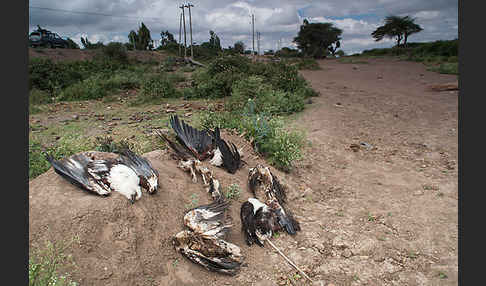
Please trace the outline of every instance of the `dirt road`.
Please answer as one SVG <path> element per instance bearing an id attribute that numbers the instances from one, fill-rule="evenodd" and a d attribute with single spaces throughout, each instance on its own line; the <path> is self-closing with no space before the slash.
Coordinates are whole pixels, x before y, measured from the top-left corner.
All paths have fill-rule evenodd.
<path id="1" fill-rule="evenodd" d="M 427 71 L 422 64 L 392 60 L 367 60 L 369 64 L 343 64 L 336 61 L 320 61 L 321 70 L 302 73 L 322 95 L 297 119 L 296 126 L 306 130 L 308 139 L 312 142 L 308 158 L 298 172 L 320 201 L 304 213 L 306 217 L 312 216 L 323 229 L 318 234 L 320 242 L 331 247 L 331 255 L 321 260 L 318 272 L 325 280 L 339 284 L 398 285 L 457 285 L 458 199 L 457 159 L 458 153 L 458 91 L 433 92 L 428 90 L 429 85 L 458 81 L 456 76 L 444 75 Z"/>

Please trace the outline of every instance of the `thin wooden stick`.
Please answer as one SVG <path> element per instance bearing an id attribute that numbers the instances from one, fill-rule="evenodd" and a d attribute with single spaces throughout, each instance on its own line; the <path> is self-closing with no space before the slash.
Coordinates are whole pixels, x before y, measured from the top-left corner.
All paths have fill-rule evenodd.
<path id="1" fill-rule="evenodd" d="M 267 242 L 276 250 L 277 250 L 280 255 L 292 266 L 297 270 L 308 280 L 312 283 L 313 283 L 312 279 L 309 277 L 297 266 L 288 258 L 268 239 L 266 239 Z"/>

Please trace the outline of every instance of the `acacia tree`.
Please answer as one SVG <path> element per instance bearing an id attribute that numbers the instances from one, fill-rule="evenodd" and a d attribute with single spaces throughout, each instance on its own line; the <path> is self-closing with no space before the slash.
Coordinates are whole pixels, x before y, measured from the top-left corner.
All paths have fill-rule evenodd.
<path id="1" fill-rule="evenodd" d="M 296 43 L 298 48 L 302 51 L 304 55 L 316 58 L 321 58 L 325 57 L 326 53 L 329 52 L 334 55 L 334 54 L 340 46 L 342 30 L 336 27 L 334 27 L 332 23 L 310 23 L 305 19 L 300 27 L 297 37 L 294 38 L 293 42 Z"/>
<path id="2" fill-rule="evenodd" d="M 142 22 L 140 28 L 139 26 L 138 32 L 132 31 L 131 30 L 128 36 L 130 44 L 137 50 L 147 50 L 149 47 L 152 41 L 150 34 L 150 32 L 143 22 Z"/>
<path id="3" fill-rule="evenodd" d="M 165 46 L 171 43 L 177 43 L 173 35 L 173 34 L 168 31 L 164 31 L 166 32 L 161 32 L 161 45 L 164 46 Z"/>
<path id="4" fill-rule="evenodd" d="M 375 41 L 381 41 L 384 37 L 391 38 L 395 38 L 397 42 L 397 47 L 399 47 L 402 40 L 404 40 L 403 45 L 406 45 L 408 37 L 413 34 L 419 32 L 423 30 L 419 25 L 414 22 L 416 20 L 408 16 L 401 17 L 399 16 L 392 15 L 388 16 L 384 19 L 385 24 L 379 27 L 374 31 L 371 34 Z"/>

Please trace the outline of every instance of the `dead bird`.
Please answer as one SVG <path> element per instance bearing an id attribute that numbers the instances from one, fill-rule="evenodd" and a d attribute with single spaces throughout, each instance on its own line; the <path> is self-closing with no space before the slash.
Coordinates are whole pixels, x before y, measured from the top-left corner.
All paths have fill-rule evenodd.
<path id="1" fill-rule="evenodd" d="M 140 156 L 139 156 L 129 149 L 126 148 L 120 151 L 120 162 L 133 169 L 139 177 L 141 186 L 148 191 L 149 194 L 154 194 L 158 189 L 158 179 L 159 175 L 157 170 L 154 169 L 148 160 Z"/>
<path id="2" fill-rule="evenodd" d="M 250 168 L 248 181 L 249 189 L 252 191 L 254 198 L 262 200 L 276 218 L 278 225 L 288 233 L 292 235 L 295 235 L 297 231 L 300 231 L 300 225 L 297 220 L 294 219 L 290 211 L 285 207 L 286 203 L 286 193 L 285 189 L 281 184 L 276 176 L 272 174 L 269 168 L 259 164 L 255 168 Z"/>
<path id="3" fill-rule="evenodd" d="M 206 130 L 199 130 L 187 124 L 182 120 L 179 119 L 177 115 L 170 116 L 170 124 L 172 128 L 176 134 L 176 140 L 190 153 L 199 160 L 204 160 L 210 156 L 212 151 L 214 148 L 214 140 Z"/>
<path id="4" fill-rule="evenodd" d="M 262 247 L 264 246 L 264 241 L 272 236 L 274 232 L 279 230 L 277 223 L 276 213 L 265 204 L 254 198 L 250 198 L 242 204 L 240 212 L 240 217 L 242 225 L 242 231 L 244 234 L 246 243 L 250 246 L 255 243 Z"/>
<path id="5" fill-rule="evenodd" d="M 215 130 L 210 132 L 214 140 L 214 144 L 216 148 L 213 152 L 213 156 L 210 162 L 213 165 L 221 167 L 227 170 L 229 173 L 234 174 L 242 165 L 245 161 L 241 160 L 241 155 L 235 144 L 231 142 L 227 143 L 220 135 L 220 131 L 218 127 L 216 127 Z"/>
<path id="6" fill-rule="evenodd" d="M 57 173 L 74 185 L 79 187 L 92 193 L 104 196 L 110 195 L 112 190 L 124 195 L 132 204 L 142 196 L 141 189 L 140 178 L 134 170 L 130 167 L 121 162 L 119 155 L 113 153 L 107 152 L 88 151 L 76 154 L 61 160 L 55 160 L 52 156 L 48 155 L 46 157 Z"/>
<path id="7" fill-rule="evenodd" d="M 224 240 L 229 230 L 232 225 L 225 216 L 226 211 L 228 207 L 228 203 L 222 200 L 216 201 L 210 204 L 197 207 L 186 212 L 184 219 L 184 224 L 188 229 L 180 232 L 175 235 L 173 239 L 173 243 L 176 250 L 193 262 L 202 266 L 209 270 L 225 274 L 234 275 L 238 272 L 243 261 L 243 257 L 241 253 L 241 249 L 236 245 Z"/>

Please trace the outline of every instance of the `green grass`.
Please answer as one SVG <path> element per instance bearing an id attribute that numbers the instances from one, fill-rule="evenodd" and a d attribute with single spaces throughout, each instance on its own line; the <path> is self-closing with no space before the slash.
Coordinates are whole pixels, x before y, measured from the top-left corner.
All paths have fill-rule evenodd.
<path id="1" fill-rule="evenodd" d="M 228 189 L 225 193 L 225 197 L 230 200 L 235 199 L 233 200 L 237 200 L 239 197 L 241 193 L 241 189 L 238 184 L 234 183 L 229 186 L 228 185 Z"/>
<path id="2" fill-rule="evenodd" d="M 70 272 L 74 272 L 76 265 L 71 255 L 67 253 L 69 248 L 75 243 L 79 243 L 79 239 L 75 237 L 69 241 L 63 241 L 55 242 L 47 241 L 45 246 L 42 248 L 36 248 L 32 249 L 29 258 L 29 267 L 28 271 L 29 277 L 29 286 L 44 286 L 48 285 L 59 286 L 75 286 L 80 284 L 72 280 Z"/>
<path id="3" fill-rule="evenodd" d="M 458 67 L 458 63 L 452 63 L 446 62 L 448 63 L 441 63 L 438 65 L 432 66 L 427 69 L 427 70 L 437 72 L 443 74 L 453 74 L 458 75 L 459 73 Z"/>

